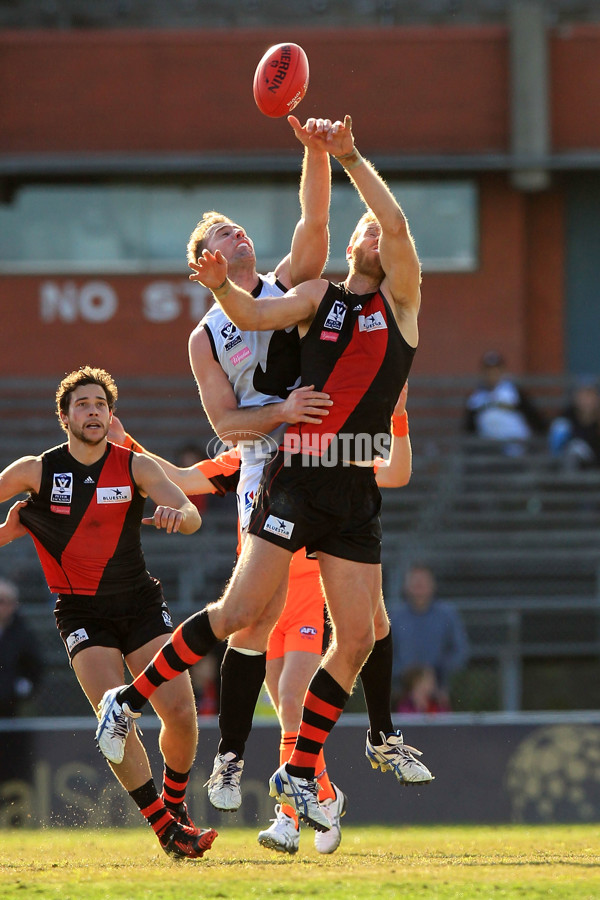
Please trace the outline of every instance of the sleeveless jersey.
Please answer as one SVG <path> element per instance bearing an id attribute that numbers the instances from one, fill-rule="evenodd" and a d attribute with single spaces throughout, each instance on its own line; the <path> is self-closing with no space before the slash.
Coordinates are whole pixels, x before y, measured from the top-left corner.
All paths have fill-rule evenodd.
<path id="1" fill-rule="evenodd" d="M 213 355 L 225 373 L 234 391 L 239 407 L 256 407 L 283 400 L 299 384 L 300 362 L 299 338 L 296 326 L 288 330 L 248 332 L 242 331 L 227 317 L 218 304 L 214 304 L 201 321 L 211 344 Z M 240 446 L 242 464 L 237 492 L 238 512 L 242 529 L 247 526 L 254 497 L 260 481 L 264 464 L 278 445 L 287 427 L 283 423 L 266 438 L 256 434 L 255 441 L 241 441 Z M 287 291 L 276 279 L 273 272 L 264 277 L 259 275 L 259 283 L 252 293 L 255 298 L 280 297 Z"/>
<path id="2" fill-rule="evenodd" d="M 299 382 L 300 365 L 298 332 L 295 327 L 285 331 L 266 331 L 252 332 L 242 331 L 227 317 L 218 304 L 214 304 L 201 321 L 209 339 L 214 357 L 225 373 L 233 389 L 239 407 L 257 407 L 283 400 Z M 265 463 L 265 449 L 269 453 L 274 449 L 285 429 L 284 425 L 272 432 L 273 441 L 262 446 L 260 441 L 243 443 L 241 450 L 243 464 Z M 256 299 L 282 296 L 286 290 L 275 278 L 274 272 L 265 277 L 259 276 L 259 284 L 252 294 Z"/>
<path id="3" fill-rule="evenodd" d="M 102 458 L 90 466 L 81 465 L 69 452 L 66 443 L 45 452 L 42 456 L 42 475 L 39 493 L 31 496 L 28 505 L 20 511 L 20 519 L 33 538 L 49 588 L 52 593 L 85 595 L 103 597 L 136 587 L 151 578 L 146 569 L 140 538 L 141 519 L 143 514 L 144 498 L 136 487 L 131 471 L 132 451 L 108 442 L 107 450 Z"/>
<path id="4" fill-rule="evenodd" d="M 407 378 L 416 351 L 403 338 L 388 302 L 380 291 L 363 295 L 351 293 L 341 284 L 330 284 L 307 333 L 300 341 L 302 384 L 314 384 L 316 390 L 329 393 L 333 404 L 320 426 L 301 423 L 287 427 L 284 446 L 292 451 L 321 457 L 335 440 L 338 460 L 369 462 L 384 451 L 383 442 L 389 439 L 391 416 L 401 389 Z"/>

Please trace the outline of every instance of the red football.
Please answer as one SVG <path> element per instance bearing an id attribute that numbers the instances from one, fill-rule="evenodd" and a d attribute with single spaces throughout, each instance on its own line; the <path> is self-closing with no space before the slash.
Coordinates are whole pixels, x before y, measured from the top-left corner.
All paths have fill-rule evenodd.
<path id="1" fill-rule="evenodd" d="M 270 117 L 280 117 L 290 113 L 298 105 L 305 95 L 309 79 L 309 68 L 307 56 L 302 48 L 294 43 L 283 43 L 270 47 L 262 57 L 255 71 L 253 86 L 254 98 L 260 111 Z"/>

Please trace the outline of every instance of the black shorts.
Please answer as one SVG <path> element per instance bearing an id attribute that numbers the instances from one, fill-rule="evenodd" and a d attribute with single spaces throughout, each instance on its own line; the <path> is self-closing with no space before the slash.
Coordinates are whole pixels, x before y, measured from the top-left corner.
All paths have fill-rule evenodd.
<path id="1" fill-rule="evenodd" d="M 59 630 L 70 660 L 81 650 L 96 646 L 119 649 L 124 657 L 159 636 L 172 634 L 173 628 L 171 615 L 163 595 L 161 583 L 152 577 L 137 588 L 106 597 L 60 594 L 54 612 Z"/>
<path id="2" fill-rule="evenodd" d="M 381 559 L 381 525 L 380 520 L 381 498 L 373 468 L 338 464 L 331 467 L 311 464 L 312 458 L 298 454 L 289 456 L 279 452 L 265 467 L 250 519 L 249 532 L 292 552 L 306 546 L 307 552 L 321 551 L 336 557 L 365 563 L 378 564 Z"/>

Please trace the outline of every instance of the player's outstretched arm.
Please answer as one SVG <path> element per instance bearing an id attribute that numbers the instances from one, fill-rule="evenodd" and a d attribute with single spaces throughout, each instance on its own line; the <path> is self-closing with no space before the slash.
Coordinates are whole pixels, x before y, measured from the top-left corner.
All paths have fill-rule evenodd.
<path id="1" fill-rule="evenodd" d="M 182 490 L 188 496 L 212 493 L 215 489 L 209 479 L 194 465 L 187 467 L 180 467 L 144 447 L 129 434 L 125 430 L 121 421 L 114 414 L 108 436 L 109 440 L 135 452 L 143 454 L 156 461 L 170 480 Z"/>
<path id="2" fill-rule="evenodd" d="M 229 280 L 227 276 L 227 261 L 219 249 L 213 254 L 205 249 L 195 264 L 190 261 L 189 266 L 193 271 L 189 280 L 197 281 L 209 289 L 229 319 L 243 331 L 280 330 L 305 322 L 311 322 L 315 311 L 329 283 L 322 279 L 306 282 L 293 288 L 281 297 L 255 299 L 246 291 Z"/>
<path id="3" fill-rule="evenodd" d="M 301 214 L 293 235 L 290 254 L 276 269 L 277 278 L 288 288 L 302 282 L 320 277 L 327 261 L 329 250 L 329 214 L 331 190 L 331 170 L 329 154 L 319 144 L 318 136 L 325 130 L 326 124 L 323 120 L 310 118 L 303 127 L 295 116 L 288 116 L 288 121 L 296 137 L 305 148 L 299 192 Z"/>

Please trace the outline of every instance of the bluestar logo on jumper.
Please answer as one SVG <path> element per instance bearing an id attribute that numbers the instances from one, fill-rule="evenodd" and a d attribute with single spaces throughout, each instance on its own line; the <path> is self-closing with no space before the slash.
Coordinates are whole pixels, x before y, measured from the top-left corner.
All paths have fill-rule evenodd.
<path id="1" fill-rule="evenodd" d="M 119 487 L 104 487 L 96 489 L 96 499 L 98 504 L 106 504 L 125 503 L 131 501 L 131 486 L 121 486 Z"/>
<path id="2" fill-rule="evenodd" d="M 284 519 L 270 515 L 263 527 L 263 530 L 289 540 L 291 537 L 295 524 Z"/>
<path id="3" fill-rule="evenodd" d="M 358 318 L 359 327 L 359 331 L 364 332 L 368 332 L 387 329 L 387 325 L 381 311 L 377 311 L 369 315 L 365 316 L 360 315 Z"/>
<path id="4" fill-rule="evenodd" d="M 340 301 L 335 301 L 324 323 L 324 329 L 340 331 L 342 327 L 347 309 L 346 304 Z"/>
<path id="5" fill-rule="evenodd" d="M 53 478 L 53 484 L 51 494 L 51 503 L 61 503 L 70 504 L 72 497 L 73 478 L 72 473 L 54 473 Z"/>

